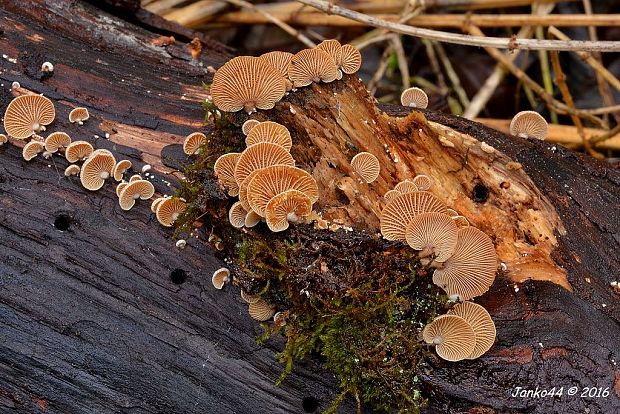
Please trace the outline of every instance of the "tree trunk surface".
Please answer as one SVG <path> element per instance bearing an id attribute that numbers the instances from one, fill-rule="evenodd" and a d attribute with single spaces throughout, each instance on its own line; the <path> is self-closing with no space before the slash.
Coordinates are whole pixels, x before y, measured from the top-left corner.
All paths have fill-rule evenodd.
<path id="1" fill-rule="evenodd" d="M 301 89 L 257 117 L 282 122 L 291 130 L 295 142 L 291 153 L 301 166 L 310 166 L 322 192 L 317 207 L 330 223 L 353 228 L 369 240 L 376 237 L 383 194 L 402 179 L 422 173 L 435 178 L 434 192 L 492 238 L 506 270 L 499 273 L 493 288 L 477 301 L 490 310 L 499 336 L 493 348 L 479 360 L 437 364 L 423 379 L 430 394 L 428 412 L 613 413 L 620 405 L 620 298 L 609 283 L 620 278 L 620 173 L 606 164 L 545 142 L 516 139 L 473 122 L 432 111 L 415 112 L 396 106 L 377 106 L 356 76 L 346 76 L 343 81 Z M 315 361 L 297 362 L 292 374 L 279 386 L 273 385 L 282 369 L 273 354 L 283 346 L 279 338 L 257 347 L 258 325 L 248 317 L 237 290 L 216 291 L 211 284 L 211 272 L 225 264 L 207 241 L 209 229 L 200 229 L 184 250 L 174 248 L 173 230 L 160 227 L 144 201 L 128 212 L 121 210 L 111 184 L 95 194 L 84 190 L 77 179 L 64 177 L 65 160 L 58 157 L 25 162 L 17 145 L 0 146 L 0 412 L 255 413 L 303 412 L 303 398 L 315 397 L 321 410 L 327 408 L 338 392 L 336 380 Z M 185 135 L 204 128 L 202 102 L 208 93 L 200 84 L 210 80 L 207 66 L 218 67 L 234 53 L 225 46 L 145 12 L 133 1 L 107 1 L 106 11 L 80 1 L 4 0 L 0 9 L 0 108 L 12 100 L 11 82 L 22 84 L 17 93 L 43 93 L 55 102 L 57 117 L 52 127 L 131 160 L 135 171 L 150 163 L 157 193 L 172 194 L 181 177 L 172 167 L 188 160 L 176 156 Z M 380 178 L 373 185 L 363 184 L 350 169 L 349 159 L 362 149 L 378 156 L 382 166 Z M 547 389 L 565 387 L 562 398 L 511 397 L 517 387 Z M 88 107 L 92 118 L 82 126 L 68 123 L 68 111 L 77 106 Z M 187 43 L 197 36 L 204 46 L 198 59 L 192 59 Z M 608 397 L 587 397 L 590 387 L 610 388 Z M 51 76 L 40 72 L 44 60 L 55 64 Z M 172 36 L 177 42 L 163 47 L 161 36 Z M 354 405 L 349 402 L 340 411 L 352 413 Z M 577 395 L 567 395 L 569 387 L 577 387 Z M 245 115 L 235 117 L 239 126 Z"/>

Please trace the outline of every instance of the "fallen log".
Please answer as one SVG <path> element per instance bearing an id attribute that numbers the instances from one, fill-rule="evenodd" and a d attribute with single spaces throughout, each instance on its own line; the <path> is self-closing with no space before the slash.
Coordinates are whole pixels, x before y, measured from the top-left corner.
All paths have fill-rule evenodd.
<path id="1" fill-rule="evenodd" d="M 342 81 L 300 89 L 259 117 L 284 123 L 293 132 L 293 156 L 319 180 L 322 196 L 318 206 L 325 218 L 353 228 L 356 243 L 375 243 L 382 194 L 400 180 L 420 172 L 433 176 L 443 199 L 492 237 L 506 269 L 480 301 L 493 315 L 499 336 L 495 346 L 479 360 L 451 364 L 438 362 L 423 376 L 430 412 L 584 412 L 613 412 L 620 397 L 620 317 L 619 298 L 609 283 L 619 277 L 620 174 L 602 163 L 545 142 L 516 139 L 470 121 L 430 111 L 414 112 L 397 106 L 378 107 L 357 78 L 348 76 Z M 183 251 L 175 251 L 172 233 L 155 224 L 146 204 L 122 213 L 110 185 L 99 193 L 88 193 L 75 181 L 62 176 L 63 160 L 23 162 L 19 147 L 0 146 L 0 405 L 6 412 L 300 412 L 327 408 L 338 393 L 337 384 L 316 358 L 296 363 L 294 371 L 278 388 L 274 384 L 282 368 L 273 355 L 283 344 L 277 339 L 258 347 L 254 340 L 261 330 L 248 317 L 235 289 L 216 292 L 208 278 L 231 248 L 218 252 L 208 240 L 211 227 L 200 228 Z M 0 63 L 3 87 L 0 102 L 4 108 L 13 96 L 6 88 L 15 80 L 28 90 L 44 94 L 56 102 L 57 120 L 53 126 L 132 160 L 137 172 L 145 162 L 153 166 L 157 192 L 171 194 L 179 174 L 162 163 L 162 152 L 174 154 L 184 135 L 203 128 L 204 113 L 200 105 L 207 95 L 200 82 L 210 80 L 206 66 L 220 66 L 230 55 L 206 46 L 198 61 L 180 40 L 166 47 L 151 44 L 159 35 L 106 14 L 87 4 L 67 0 L 45 5 L 44 1 L 8 2 L 1 12 L 0 47 L 7 56 Z M 358 150 L 369 150 L 382 159 L 381 178 L 372 186 L 353 180 L 349 160 Z M 564 397 L 541 399 L 511 397 L 517 388 L 538 388 L 565 387 Z M 74 106 L 86 106 L 92 117 L 83 127 L 69 124 L 67 114 Z M 608 397 L 580 397 L 585 387 L 610 388 Z M 246 116 L 231 117 L 233 139 L 240 139 L 239 127 Z M 43 60 L 55 63 L 52 76 L 39 72 Z M 326 236 L 328 243 L 347 242 L 339 231 Z M 275 237 L 260 227 L 251 236 L 259 240 Z M 289 234 L 313 234 L 309 226 L 294 226 Z M 573 397 L 565 394 L 574 386 L 580 391 Z M 354 407 L 345 404 L 341 412 L 351 412 Z M 204 223 L 214 224 L 215 218 L 207 216 Z"/>

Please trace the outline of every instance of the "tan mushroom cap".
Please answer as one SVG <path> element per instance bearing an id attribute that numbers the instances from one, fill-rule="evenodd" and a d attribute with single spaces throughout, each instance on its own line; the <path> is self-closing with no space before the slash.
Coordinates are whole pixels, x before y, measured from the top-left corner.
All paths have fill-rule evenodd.
<path id="1" fill-rule="evenodd" d="M 124 159 L 119 161 L 118 162 L 115 166 L 112 173 L 113 177 L 114 177 L 115 181 L 120 181 L 123 179 L 123 175 L 132 165 L 131 161 L 129 160 Z"/>
<path id="2" fill-rule="evenodd" d="M 159 205 L 166 197 L 157 197 L 159 198 L 155 198 L 151 204 L 151 211 L 155 214 Z"/>
<path id="3" fill-rule="evenodd" d="M 248 188 L 249 184 L 253 179 L 262 169 L 255 170 L 248 176 L 243 180 L 239 186 L 239 200 L 246 211 L 253 211 L 249 203 L 248 196 Z"/>
<path id="4" fill-rule="evenodd" d="M 300 191 L 296 190 L 288 190 L 272 198 L 267 205 L 265 212 L 265 216 L 267 224 L 270 230 L 274 232 L 278 232 L 286 230 L 289 226 L 289 221 L 293 222 L 297 222 L 308 216 L 312 211 L 312 203 L 309 197 Z"/>
<path id="5" fill-rule="evenodd" d="M 414 249 L 420 251 L 419 256 L 423 258 L 431 255 L 435 255 L 435 262 L 445 262 L 454 252 L 457 242 L 458 228 L 450 216 L 442 213 L 431 212 L 419 214 L 412 219 L 407 226 L 405 232 L 407 244 Z"/>
<path id="6" fill-rule="evenodd" d="M 155 190 L 153 184 L 147 180 L 138 180 L 129 183 L 122 190 L 119 197 L 119 204 L 122 210 L 130 210 L 134 206 L 137 199 L 148 200 L 154 195 Z"/>
<path id="7" fill-rule="evenodd" d="M 337 79 L 342 79 L 342 72 L 340 69 L 342 62 L 342 46 L 339 41 L 333 39 L 329 39 L 323 41 L 318 45 L 316 47 L 323 50 L 331 56 L 335 63 L 338 68 L 338 74 Z"/>
<path id="8" fill-rule="evenodd" d="M 130 184 L 124 180 L 117 185 L 115 190 L 117 197 L 119 197 L 120 198 L 122 191 Z"/>
<path id="9" fill-rule="evenodd" d="M 347 74 L 352 74 L 356 72 L 360 69 L 362 61 L 361 53 L 358 49 L 351 45 L 346 44 L 341 47 L 341 59 L 340 66 L 343 72 Z"/>
<path id="10" fill-rule="evenodd" d="M 131 176 L 129 180 L 130 183 L 138 180 L 142 180 L 142 178 L 140 174 L 135 174 Z"/>
<path id="11" fill-rule="evenodd" d="M 70 145 L 72 140 L 69 135 L 64 132 L 52 132 L 45 140 L 45 147 L 46 151 L 50 153 L 54 153 L 58 151 L 58 150 L 62 148 L 66 148 Z"/>
<path id="12" fill-rule="evenodd" d="M 22 95 L 12 100 L 7 107 L 4 117 L 4 127 L 7 134 L 17 139 L 26 139 L 34 134 L 45 130 L 45 125 L 52 123 L 55 118 L 55 109 L 51 100 L 41 95 Z"/>
<path id="13" fill-rule="evenodd" d="M 247 146 L 250 146 L 258 143 L 265 142 L 273 143 L 281 146 L 288 151 L 290 151 L 292 144 L 292 139 L 290 133 L 286 127 L 278 123 L 270 121 L 262 122 L 252 128 L 247 135 L 245 142 Z"/>
<path id="14" fill-rule="evenodd" d="M 403 91 L 400 98 L 401 102 L 401 105 L 409 107 L 419 108 L 423 109 L 427 108 L 428 104 L 428 97 L 426 93 L 421 89 L 416 87 L 412 87 Z"/>
<path id="15" fill-rule="evenodd" d="M 260 299 L 257 301 L 249 304 L 248 311 L 249 315 L 254 319 L 258 321 L 266 321 L 272 318 L 275 313 L 275 308 L 262 299 Z"/>
<path id="16" fill-rule="evenodd" d="M 235 182 L 240 183 L 255 170 L 275 165 L 285 165 L 294 166 L 295 162 L 290 153 L 285 149 L 277 144 L 269 143 L 257 143 L 246 148 L 241 154 L 236 165 L 234 172 Z"/>
<path id="17" fill-rule="evenodd" d="M 251 295 L 247 293 L 242 289 L 240 291 L 241 298 L 247 303 L 254 303 L 260 300 L 261 299 L 260 296 L 256 295 Z"/>
<path id="18" fill-rule="evenodd" d="M 239 228 L 243 227 L 245 223 L 245 219 L 247 212 L 243 207 L 240 202 L 235 202 L 231 207 L 228 215 L 230 224 L 235 228 Z"/>
<path id="19" fill-rule="evenodd" d="M 297 190 L 309 197 L 311 203 L 317 202 L 319 196 L 318 187 L 315 179 L 310 174 L 300 168 L 283 165 L 275 165 L 259 170 L 248 185 L 247 192 L 247 199 L 251 209 L 259 215 L 264 217 L 267 206 L 271 199 L 279 194 L 289 190 Z"/>
<path id="20" fill-rule="evenodd" d="M 221 110 L 227 112 L 234 112 L 244 109 L 248 114 L 258 109 L 271 109 L 284 96 L 286 89 L 285 81 L 280 73 L 272 66 L 259 58 L 247 56 L 240 56 L 230 60 L 217 70 L 210 89 L 214 104 Z"/>
<path id="21" fill-rule="evenodd" d="M 33 140 L 29 142 L 24 146 L 22 151 L 23 157 L 27 161 L 31 160 L 44 150 L 44 145 L 42 142 Z"/>
<path id="22" fill-rule="evenodd" d="M 68 162 L 72 163 L 86 159 L 92 154 L 94 150 L 93 146 L 89 143 L 85 141 L 75 141 L 70 143 L 67 147 L 65 151 L 65 157 Z"/>
<path id="23" fill-rule="evenodd" d="M 451 216 L 452 217 L 461 215 L 457 212 L 457 211 L 451 208 L 447 208 L 447 214 Z"/>
<path id="24" fill-rule="evenodd" d="M 384 195 L 384 199 L 387 201 L 390 201 L 400 195 L 401 195 L 401 192 L 395 189 L 387 191 Z"/>
<path id="25" fill-rule="evenodd" d="M 193 155 L 198 153 L 202 145 L 204 145 L 207 141 L 206 135 L 200 132 L 195 132 L 188 135 L 185 139 L 183 143 L 183 150 L 185 154 L 189 155 Z"/>
<path id="26" fill-rule="evenodd" d="M 474 350 L 466 359 L 475 359 L 480 357 L 490 349 L 495 341 L 496 335 L 496 327 L 488 311 L 482 306 L 475 303 L 466 301 L 455 305 L 447 314 L 459 316 L 468 322 L 473 329 L 476 339 Z"/>
<path id="27" fill-rule="evenodd" d="M 250 132 L 252 128 L 260 123 L 261 122 L 255 119 L 249 119 L 243 123 L 242 126 L 242 130 L 243 134 L 247 136 L 249 132 Z"/>
<path id="28" fill-rule="evenodd" d="M 420 191 L 420 190 L 414 182 L 408 179 L 407 179 L 400 182 L 395 186 L 394 190 L 395 190 L 402 194 Z"/>
<path id="29" fill-rule="evenodd" d="M 380 171 L 380 165 L 378 159 L 373 154 L 366 152 L 361 152 L 356 154 L 351 161 L 351 166 L 354 171 L 361 176 L 363 180 L 367 183 L 371 183 L 376 180 L 379 175 Z"/>
<path id="30" fill-rule="evenodd" d="M 0 146 L 6 143 L 7 141 L 8 143 L 8 137 L 4 134 L 0 134 Z"/>
<path id="31" fill-rule="evenodd" d="M 334 81 L 338 75 L 338 69 L 333 59 L 328 53 L 320 49 L 314 48 L 312 49 L 305 49 L 297 53 L 292 59 L 289 66 L 288 73 L 289 77 L 293 83 L 293 87 L 300 87 L 309 85 L 313 82 L 318 82 L 322 81 L 328 83 Z"/>
<path id="32" fill-rule="evenodd" d="M 413 180 L 413 183 L 417 186 L 419 191 L 427 191 L 432 187 L 433 183 L 433 179 L 429 176 L 422 174 L 418 175 L 416 175 Z"/>
<path id="33" fill-rule="evenodd" d="M 485 233 L 473 227 L 466 227 L 458 229 L 458 236 L 456 248 L 452 256 L 444 262 L 442 267 L 435 269 L 433 276 L 433 282 L 446 291 L 447 295 L 457 295 L 463 299 L 468 300 L 487 292 L 493 283 L 498 264 L 497 255 L 492 241 Z"/>
<path id="34" fill-rule="evenodd" d="M 446 207 L 444 203 L 432 194 L 428 192 L 412 192 L 403 194 L 388 202 L 381 213 L 380 222 L 380 227 L 383 237 L 388 240 L 397 240 L 406 241 L 406 227 L 415 216 L 421 213 L 430 212 L 437 212 L 446 214 Z"/>
<path id="35" fill-rule="evenodd" d="M 445 360 L 453 362 L 459 361 L 464 359 L 471 355 L 476 345 L 476 339 L 474 331 L 471 325 L 464 319 L 459 316 L 453 315 L 442 315 L 433 320 L 432 322 L 426 325 L 423 331 L 423 338 L 426 343 L 435 345 L 435 349 L 439 357 Z"/>
<path id="36" fill-rule="evenodd" d="M 84 121 L 88 120 L 90 115 L 88 109 L 83 107 L 77 107 L 72 110 L 69 114 L 69 121 L 72 123 L 76 123 L 76 122 L 80 125 L 82 125 Z"/>
<path id="37" fill-rule="evenodd" d="M 75 164 L 68 165 L 64 172 L 64 175 L 68 177 L 70 176 L 74 176 L 78 175 L 81 169 L 80 166 L 79 166 Z"/>
<path id="38" fill-rule="evenodd" d="M 230 281 L 230 273 L 229 269 L 223 267 L 221 268 L 216 270 L 213 274 L 212 279 L 212 283 L 215 288 L 219 290 L 223 288 L 226 283 Z"/>
<path id="39" fill-rule="evenodd" d="M 166 198 L 161 201 L 157 207 L 156 216 L 160 224 L 167 227 L 171 227 L 176 220 L 185 209 L 185 201 L 179 198 L 175 197 Z"/>
<path id="40" fill-rule="evenodd" d="M 255 212 L 253 211 L 249 211 L 246 216 L 244 222 L 245 227 L 250 228 L 254 227 L 255 226 L 261 221 L 262 217 Z"/>
<path id="41" fill-rule="evenodd" d="M 455 215 L 457 216 L 452 216 L 452 218 L 456 225 L 461 228 L 468 227 L 470 224 L 467 218 L 461 215 Z"/>
<path id="42" fill-rule="evenodd" d="M 547 137 L 548 131 L 548 125 L 546 120 L 538 113 L 534 111 L 521 111 L 512 118 L 510 125 L 510 134 L 526 138 L 535 138 L 543 140 Z"/>
<path id="43" fill-rule="evenodd" d="M 235 168 L 241 155 L 240 153 L 228 153 L 219 157 L 214 164 L 214 172 L 221 185 L 226 188 L 229 195 L 231 196 L 235 196 L 239 194 L 239 187 L 238 183 L 235 179 Z"/>
<path id="44" fill-rule="evenodd" d="M 292 53 L 280 51 L 274 51 L 263 54 L 259 57 L 261 60 L 266 62 L 276 69 L 281 76 L 286 77 L 288 74 L 288 69 L 290 62 L 294 55 Z"/>
<path id="45" fill-rule="evenodd" d="M 91 191 L 96 191 L 103 187 L 105 180 L 111 176 L 116 163 L 114 156 L 108 150 L 95 150 L 89 157 L 82 166 L 80 173 L 80 180 L 84 188 L 85 188 Z"/>

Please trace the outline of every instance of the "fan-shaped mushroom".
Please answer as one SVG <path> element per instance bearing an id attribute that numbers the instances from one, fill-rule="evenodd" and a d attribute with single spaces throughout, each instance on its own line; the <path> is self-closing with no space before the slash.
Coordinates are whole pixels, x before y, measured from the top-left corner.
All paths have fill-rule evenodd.
<path id="1" fill-rule="evenodd" d="M 104 184 L 106 179 L 110 177 L 116 164 L 116 161 L 114 157 L 109 151 L 100 149 L 93 152 L 82 166 L 80 173 L 80 180 L 84 188 L 93 191 L 99 190 Z"/>
<path id="2" fill-rule="evenodd" d="M 138 180 L 142 180 L 142 178 L 140 174 L 135 174 L 131 176 L 129 180 L 130 183 Z"/>
<path id="3" fill-rule="evenodd" d="M 420 190 L 414 182 L 408 179 L 407 179 L 400 182 L 395 186 L 394 190 L 395 190 L 402 194 L 420 191 Z"/>
<path id="4" fill-rule="evenodd" d="M 356 173 L 359 174 L 366 183 L 371 183 L 376 180 L 379 175 L 380 171 L 380 165 L 378 159 L 373 154 L 366 152 L 361 152 L 355 155 L 351 161 L 351 166 Z"/>
<path id="5" fill-rule="evenodd" d="M 281 146 L 289 152 L 292 146 L 292 141 L 290 133 L 286 127 L 278 123 L 270 121 L 262 122 L 252 128 L 247 135 L 245 142 L 247 146 L 249 146 L 263 142 L 270 142 Z"/>
<path id="6" fill-rule="evenodd" d="M 17 97 L 10 102 L 6 109 L 4 117 L 4 127 L 7 134 L 17 139 L 25 139 L 37 133 L 45 130 L 45 125 L 52 123 L 55 118 L 55 109 L 51 100 L 41 95 L 23 95 Z"/>
<path id="7" fill-rule="evenodd" d="M 69 163 L 74 163 L 86 159 L 92 154 L 94 150 L 93 146 L 89 143 L 85 141 L 75 141 L 70 143 L 67 147 L 65 151 L 65 157 Z"/>
<path id="8" fill-rule="evenodd" d="M 229 269 L 222 267 L 224 268 L 217 269 L 213 274 L 212 279 L 212 283 L 215 288 L 219 290 L 220 290 L 224 287 L 225 283 L 229 282 L 230 280 L 230 273 Z"/>
<path id="9" fill-rule="evenodd" d="M 431 177 L 426 175 L 420 174 L 421 175 L 416 175 L 413 180 L 413 182 L 417 187 L 419 191 L 427 191 L 432 187 L 433 181 Z"/>
<path id="10" fill-rule="evenodd" d="M 453 255 L 435 270 L 433 276 L 433 282 L 446 291 L 447 295 L 457 295 L 466 301 L 487 291 L 494 281 L 497 268 L 497 255 L 492 241 L 485 233 L 473 227 L 459 228 L 457 243 Z"/>
<path id="11" fill-rule="evenodd" d="M 457 241 L 458 228 L 450 216 L 442 213 L 431 212 L 429 213 L 421 213 L 414 217 L 409 223 L 406 228 L 405 234 L 408 245 L 414 249 L 420 251 L 419 255 L 420 259 L 431 255 L 435 255 L 435 262 L 444 262 L 453 254 Z"/>
<path id="12" fill-rule="evenodd" d="M 394 189 L 395 190 L 391 190 L 387 191 L 384 195 L 384 199 L 387 201 L 390 201 L 400 195 L 401 195 L 401 192 Z"/>
<path id="13" fill-rule="evenodd" d="M 285 81 L 278 71 L 272 66 L 259 58 L 247 56 L 240 56 L 230 60 L 217 70 L 211 86 L 211 93 L 214 103 L 220 110 L 228 112 L 235 112 L 243 109 L 250 114 L 258 109 L 271 109 L 284 96 L 286 89 Z"/>
<path id="14" fill-rule="evenodd" d="M 496 327 L 491 317 L 485 308 L 475 303 L 466 301 L 455 305 L 448 313 L 462 318 L 468 322 L 472 328 L 474 332 L 476 340 L 474 349 L 467 359 L 474 359 L 478 358 L 489 350 L 495 341 L 496 335 Z"/>
<path id="15" fill-rule="evenodd" d="M 45 148 L 47 152 L 52 153 L 56 153 L 60 149 L 67 148 L 71 143 L 71 139 L 69 135 L 64 132 L 52 132 L 45 140 Z"/>
<path id="16" fill-rule="evenodd" d="M 242 289 L 240 291 L 241 298 L 247 303 L 254 303 L 261 299 L 260 296 L 256 295 L 250 295 L 247 293 Z"/>
<path id="17" fill-rule="evenodd" d="M 81 107 L 77 107 L 72 110 L 69 114 L 69 121 L 72 123 L 78 123 L 78 125 L 83 125 L 84 122 L 89 119 L 89 112 L 87 108 Z"/>
<path id="18" fill-rule="evenodd" d="M 260 123 L 260 121 L 253 119 L 249 119 L 243 123 L 242 126 L 242 130 L 243 134 L 247 136 L 249 132 L 250 132 L 252 128 Z"/>
<path id="19" fill-rule="evenodd" d="M 29 142 L 24 146 L 22 151 L 23 157 L 26 161 L 29 161 L 36 157 L 38 154 L 44 150 L 44 146 L 42 142 L 34 140 Z"/>
<path id="20" fill-rule="evenodd" d="M 130 210 L 134 206 L 137 199 L 148 200 L 154 195 L 155 190 L 153 184 L 147 180 L 138 180 L 129 183 L 126 187 L 122 189 L 119 198 L 119 204 L 122 210 Z"/>
<path id="21" fill-rule="evenodd" d="M 510 134 L 525 138 L 536 138 L 542 140 L 546 138 L 548 131 L 548 125 L 545 119 L 538 113 L 534 111 L 521 111 L 512 118 L 510 125 Z"/>
<path id="22" fill-rule="evenodd" d="M 234 171 L 234 177 L 237 183 L 242 183 L 244 179 L 254 171 L 263 168 L 274 165 L 285 165 L 294 166 L 295 162 L 293 158 L 287 150 L 276 144 L 263 142 L 252 145 L 245 149 L 240 155 Z"/>
<path id="23" fill-rule="evenodd" d="M 239 186 L 239 200 L 244 208 L 245 209 L 250 212 L 252 209 L 249 203 L 248 198 L 248 188 L 249 184 L 252 180 L 262 169 L 255 170 L 243 180 Z"/>
<path id="24" fill-rule="evenodd" d="M 113 170 L 112 174 L 116 182 L 117 181 L 121 181 L 123 178 L 124 173 L 132 166 L 132 162 L 129 160 L 126 159 L 118 161 Z"/>
<path id="25" fill-rule="evenodd" d="M 403 91 L 400 98 L 401 102 L 401 105 L 409 107 L 419 108 L 423 109 L 427 108 L 428 104 L 428 97 L 426 93 L 421 89 L 416 87 L 412 87 Z"/>
<path id="26" fill-rule="evenodd" d="M 437 212 L 446 214 L 447 209 L 444 203 L 432 194 L 428 192 L 413 192 L 400 195 L 388 202 L 381 213 L 380 222 L 380 227 L 383 237 L 388 240 L 406 240 L 406 227 L 415 216 L 421 213 L 428 212 Z"/>
<path id="27" fill-rule="evenodd" d="M 292 53 L 280 51 L 274 51 L 263 54 L 259 58 L 266 62 L 276 69 L 280 75 L 284 78 L 286 85 L 286 90 L 288 91 L 292 88 L 292 84 L 288 78 L 288 68 L 291 60 L 294 55 Z"/>
<path id="28" fill-rule="evenodd" d="M 159 198 L 155 198 L 151 204 L 151 211 L 155 214 L 159 205 L 166 197 L 157 197 Z"/>
<path id="29" fill-rule="evenodd" d="M 323 50 L 331 56 L 335 63 L 338 68 L 338 72 L 337 79 L 341 79 L 343 75 L 342 71 L 340 67 L 342 63 L 342 46 L 338 40 L 333 39 L 329 39 L 323 41 L 315 47 Z"/>
<path id="30" fill-rule="evenodd" d="M 175 197 L 165 198 L 165 199 L 161 201 L 157 207 L 156 216 L 160 224 L 167 227 L 171 227 L 176 220 L 185 209 L 185 200 Z"/>
<path id="31" fill-rule="evenodd" d="M 244 222 L 245 227 L 250 228 L 254 227 L 255 226 L 261 221 L 262 217 L 255 212 L 253 211 L 249 211 L 246 216 Z"/>
<path id="32" fill-rule="evenodd" d="M 8 137 L 4 134 L 0 134 L 0 146 L 1 146 L 7 142 L 8 142 Z"/>
<path id="33" fill-rule="evenodd" d="M 228 215 L 230 224 L 235 228 L 239 228 L 243 227 L 245 223 L 245 219 L 247 212 L 243 207 L 240 202 L 235 202 L 231 207 Z"/>
<path id="34" fill-rule="evenodd" d="M 341 56 L 340 67 L 345 74 L 352 74 L 356 72 L 360 69 L 362 61 L 361 54 L 358 49 L 353 46 L 349 44 L 344 44 L 341 49 Z"/>
<path id="35" fill-rule="evenodd" d="M 239 194 L 239 185 L 235 178 L 234 172 L 241 153 L 228 153 L 219 157 L 214 164 L 214 172 L 221 185 L 227 189 L 230 196 L 235 196 Z"/>
<path id="36" fill-rule="evenodd" d="M 275 308 L 262 299 L 260 299 L 257 301 L 249 304 L 248 311 L 250 316 L 254 319 L 258 321 L 266 321 L 272 318 L 275 313 Z"/>
<path id="37" fill-rule="evenodd" d="M 297 53 L 291 60 L 288 71 L 289 77 L 293 83 L 293 87 L 300 87 L 309 85 L 313 82 L 318 82 L 322 81 L 328 83 L 336 79 L 338 75 L 338 69 L 332 57 L 326 52 L 320 49 L 315 48 L 313 49 L 305 49 Z"/>
<path id="38" fill-rule="evenodd" d="M 68 177 L 78 175 L 81 169 L 80 166 L 79 166 L 75 164 L 68 165 L 64 172 L 64 175 Z"/>
<path id="39" fill-rule="evenodd" d="M 190 155 L 194 155 L 198 153 L 200 149 L 207 141 L 205 134 L 199 132 L 195 132 L 188 135 L 185 139 L 183 143 L 183 150 L 185 154 Z"/>
<path id="40" fill-rule="evenodd" d="M 288 190 L 297 190 L 305 194 L 310 199 L 311 203 L 317 202 L 319 195 L 316 180 L 307 172 L 299 168 L 283 165 L 274 165 L 260 170 L 248 184 L 247 195 L 247 199 L 251 209 L 261 216 L 265 216 L 265 209 L 272 198 Z"/>
<path id="41" fill-rule="evenodd" d="M 302 192 L 297 190 L 288 190 L 272 198 L 267 205 L 265 211 L 265 216 L 267 224 L 271 231 L 278 232 L 286 230 L 289 226 L 289 222 L 299 222 L 310 214 L 312 210 L 312 203 L 310 198 Z"/>
<path id="42" fill-rule="evenodd" d="M 464 319 L 459 316 L 453 315 L 442 315 L 433 320 L 432 322 L 426 325 L 423 331 L 423 338 L 426 343 L 435 345 L 435 349 L 439 357 L 448 361 L 454 362 L 462 360 L 472 354 L 476 344 L 475 334 L 470 324 Z"/>
<path id="43" fill-rule="evenodd" d="M 129 183 L 125 181 L 121 181 L 116 187 L 115 192 L 118 198 L 120 198 L 122 192 L 129 184 Z"/>

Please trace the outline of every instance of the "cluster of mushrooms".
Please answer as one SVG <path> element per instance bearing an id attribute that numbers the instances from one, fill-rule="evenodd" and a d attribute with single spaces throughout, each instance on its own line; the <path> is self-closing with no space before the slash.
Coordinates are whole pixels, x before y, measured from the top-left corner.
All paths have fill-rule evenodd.
<path id="1" fill-rule="evenodd" d="M 54 121 L 56 114 L 53 102 L 43 95 L 27 94 L 14 98 L 7 107 L 4 118 L 4 127 L 7 134 L 17 140 L 26 142 L 22 150 L 23 158 L 27 161 L 33 160 L 40 154 L 46 159 L 58 154 L 62 154 L 69 164 L 63 173 L 68 177 L 79 175 L 80 181 L 84 188 L 91 191 L 97 191 L 103 187 L 107 179 L 112 178 L 119 183 L 116 190 L 121 209 L 130 210 L 138 199 L 147 200 L 153 197 L 155 193 L 154 184 L 138 175 L 133 175 L 127 182 L 123 179 L 126 172 L 131 168 L 132 164 L 130 160 L 117 160 L 111 152 L 105 149 L 95 149 L 89 142 L 81 140 L 73 141 L 67 133 L 60 131 L 50 133 L 45 139 L 39 135 Z M 154 200 L 151 209 L 156 213 L 158 221 L 165 226 L 170 226 L 183 210 L 185 202 L 173 197 L 161 197 Z M 81 125 L 90 118 L 87 108 L 79 107 L 73 109 L 69 115 L 69 122 Z M 0 133 L 0 144 L 6 143 L 9 138 L 5 135 Z"/>
<path id="2" fill-rule="evenodd" d="M 493 283 L 498 264 L 498 260 L 492 240 L 483 232 L 469 225 L 468 220 L 431 193 L 432 179 L 425 175 L 419 175 L 411 180 L 402 181 L 384 195 L 387 203 L 381 213 L 380 222 L 381 233 L 385 239 L 405 242 L 416 251 L 422 263 L 433 270 L 433 282 L 444 290 L 452 300 L 465 301 L 454 306 L 447 315 L 440 316 L 424 327 L 423 338 L 427 343 L 435 345 L 437 354 L 442 358 L 449 361 L 478 358 L 492 346 L 496 333 L 494 324 L 489 314 L 483 307 L 468 300 L 485 293 Z"/>

